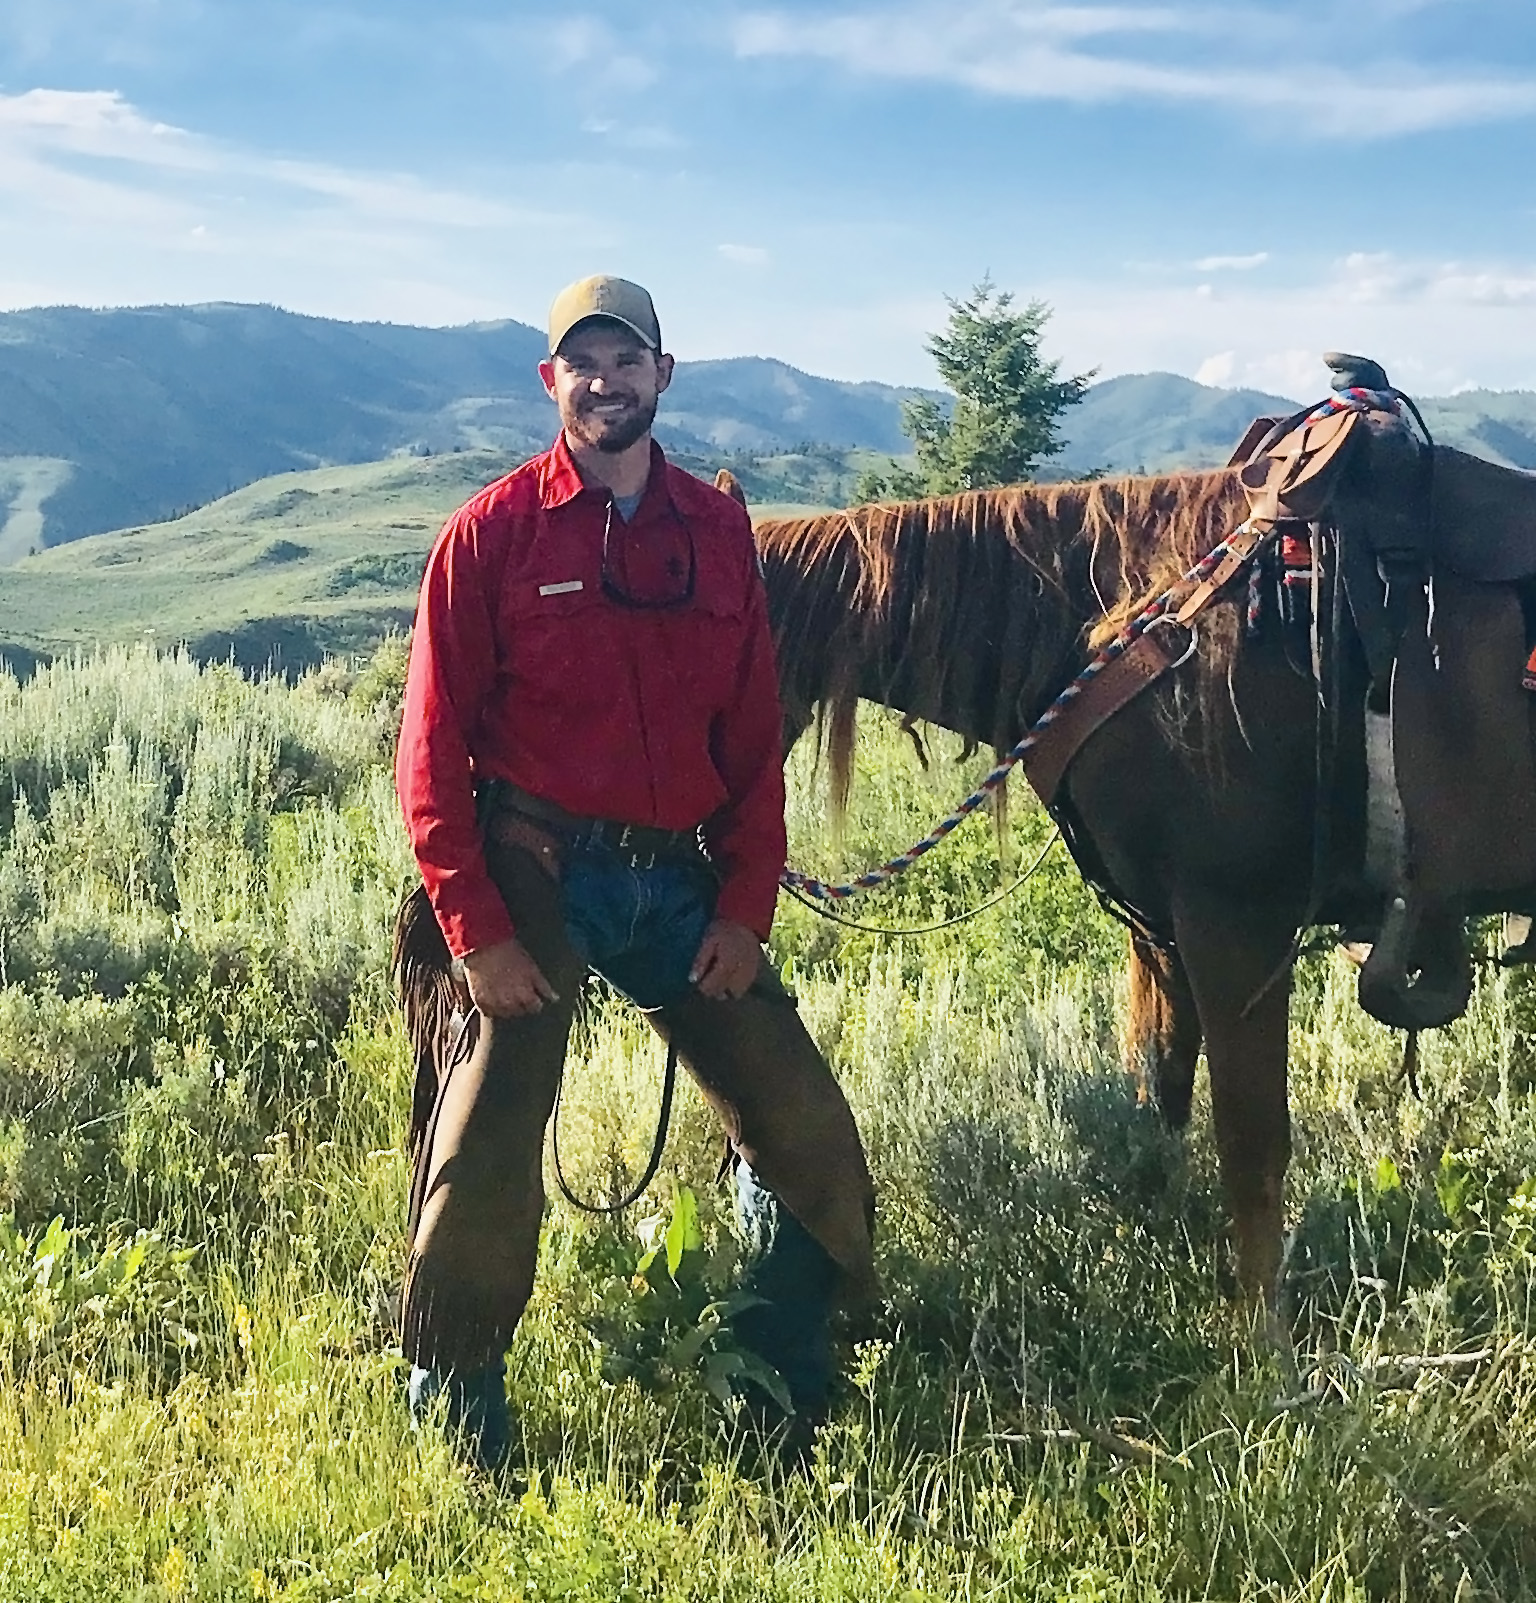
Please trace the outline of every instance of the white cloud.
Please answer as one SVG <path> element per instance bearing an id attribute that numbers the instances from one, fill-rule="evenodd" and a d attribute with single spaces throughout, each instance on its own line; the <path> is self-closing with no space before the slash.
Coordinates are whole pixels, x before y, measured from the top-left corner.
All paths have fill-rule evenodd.
<path id="1" fill-rule="evenodd" d="M 1215 255 L 1202 258 L 1194 263 L 1196 270 L 1202 273 L 1229 271 L 1246 271 L 1255 269 L 1270 261 L 1269 252 L 1261 251 L 1246 255 Z"/>
<path id="2" fill-rule="evenodd" d="M 536 23 L 533 32 L 542 36 L 543 44 L 536 55 L 549 70 L 595 74 L 604 87 L 626 91 L 635 91 L 650 87 L 658 77 L 657 69 L 642 57 L 620 46 L 612 30 L 600 19 L 590 16 L 565 17 L 548 27 Z"/>
<path id="3" fill-rule="evenodd" d="M 675 150 L 682 148 L 685 142 L 673 130 L 657 125 L 625 125 L 611 119 L 591 117 L 583 121 L 580 126 L 582 133 L 601 139 L 618 148 L 633 151 Z"/>
<path id="4" fill-rule="evenodd" d="M 1268 9 L 1061 5 L 1032 0 L 908 0 L 900 4 L 830 16 L 770 11 L 747 13 L 734 30 L 738 55 L 820 58 L 862 76 L 942 82 L 996 96 L 1070 102 L 1175 101 L 1301 119 L 1292 134 L 1345 133 L 1368 139 L 1536 113 L 1536 79 L 1437 72 L 1408 64 L 1372 61 L 1341 69 L 1318 36 L 1319 14 L 1315 8 L 1286 21 Z M 1158 48 L 1136 53 L 1150 39 Z"/>
<path id="5" fill-rule="evenodd" d="M 764 247 L 729 243 L 723 243 L 717 246 L 717 253 L 725 260 L 737 266 L 757 267 L 766 265 L 770 259 L 769 253 Z"/>
<path id="6" fill-rule="evenodd" d="M 1236 353 L 1230 349 L 1207 357 L 1201 362 L 1192 375 L 1197 382 L 1218 387 L 1228 387 L 1231 383 L 1236 364 Z"/>
<path id="7" fill-rule="evenodd" d="M 1293 269 L 1287 282 L 1253 283 L 1241 277 L 1225 278 L 1218 295 L 1209 284 L 1187 285 L 1138 273 L 1096 282 L 1073 280 L 1031 286 L 1054 308 L 1046 347 L 1072 370 L 1099 363 L 1104 374 L 1159 370 L 1184 373 L 1223 387 L 1251 387 L 1302 400 L 1324 393 L 1328 381 L 1320 356 L 1327 349 L 1355 350 L 1379 359 L 1395 381 L 1411 392 L 1438 395 L 1465 386 L 1536 389 L 1536 343 L 1530 339 L 1531 307 L 1536 304 L 1536 263 L 1416 260 L 1382 253 L 1353 253 L 1305 272 Z"/>
<path id="8" fill-rule="evenodd" d="M 429 185 L 411 175 L 371 172 L 270 156 L 230 147 L 147 118 L 116 93 L 36 89 L 17 96 L 0 96 L 0 192 L 21 193 L 52 209 L 74 212 L 87 194 L 98 202 L 112 191 L 158 209 L 180 195 L 185 201 L 197 187 L 176 180 L 203 178 L 222 191 L 232 182 L 332 201 L 353 217 L 399 224 L 477 229 L 540 220 L 549 216 L 499 201 Z M 89 170 L 82 169 L 74 158 L 88 158 Z"/>
<path id="9" fill-rule="evenodd" d="M 156 121 L 116 93 L 40 89 L 0 98 L 0 234 L 6 241 L 8 284 L 0 285 L 0 304 L 239 299 L 273 301 L 333 315 L 446 321 L 506 314 L 506 289 L 526 271 L 537 282 L 573 277 L 566 260 L 575 239 L 605 249 L 613 231 L 601 221 L 520 205 L 504 191 L 482 194 L 433 183 L 414 174 L 350 168 L 238 147 Z"/>

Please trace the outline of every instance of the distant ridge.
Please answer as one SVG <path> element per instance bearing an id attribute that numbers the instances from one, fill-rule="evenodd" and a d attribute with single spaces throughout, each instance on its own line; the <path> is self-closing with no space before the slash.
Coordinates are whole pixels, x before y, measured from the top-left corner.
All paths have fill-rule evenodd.
<path id="1" fill-rule="evenodd" d="M 440 329 L 333 321 L 262 306 L 214 304 L 96 311 L 57 307 L 0 315 L 0 553 L 23 490 L 32 516 L 40 485 L 49 487 L 38 521 L 48 546 L 122 526 L 162 519 L 275 473 L 462 449 L 498 451 L 514 462 L 549 443 L 556 417 L 535 373 L 546 344 L 540 331 L 512 321 Z M 900 400 L 917 391 L 815 378 L 774 360 L 745 359 L 681 364 L 658 423 L 662 440 L 682 450 L 783 450 L 805 441 L 894 453 L 907 448 L 899 427 Z M 30 525 L 9 535 L 13 558 L 39 542 Z"/>
<path id="2" fill-rule="evenodd" d="M 213 304 L 104 310 L 59 307 L 0 314 L 0 565 L 89 534 L 168 518 L 272 474 L 456 451 L 493 452 L 509 466 L 549 442 L 556 420 L 535 372 L 545 344 L 541 332 L 513 320 L 442 329 L 329 320 L 257 305 Z M 810 445 L 899 456 L 910 448 L 900 429 L 901 401 L 922 391 L 817 377 L 768 357 L 681 362 L 657 423 L 668 448 L 700 459 L 741 450 L 777 456 Z M 1254 390 L 1221 390 L 1167 372 L 1119 376 L 1094 385 L 1064 420 L 1065 450 L 1046 465 L 1045 477 L 1219 464 L 1254 415 L 1293 410 L 1296 401 Z M 1536 394 L 1476 392 L 1420 402 L 1438 438 L 1510 465 L 1536 469 Z M 1324 392 L 1326 374 L 1319 360 L 1316 395 Z"/>
<path id="3" fill-rule="evenodd" d="M 1169 372 L 1117 376 L 1093 385 L 1064 421 L 1065 450 L 1049 464 L 1052 477 L 1070 478 L 1104 468 L 1114 472 L 1153 473 L 1175 469 L 1216 466 L 1226 461 L 1236 443 L 1255 416 L 1293 413 L 1299 402 L 1252 389 L 1217 389 Z M 1319 394 L 1327 387 L 1320 362 Z"/>

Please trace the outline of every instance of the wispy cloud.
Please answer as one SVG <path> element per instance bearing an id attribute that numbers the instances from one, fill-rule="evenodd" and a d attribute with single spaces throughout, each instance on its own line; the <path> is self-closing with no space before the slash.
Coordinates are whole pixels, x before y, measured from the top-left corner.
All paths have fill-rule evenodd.
<path id="1" fill-rule="evenodd" d="M 717 254 L 726 261 L 738 266 L 757 267 L 766 265 L 770 259 L 769 251 L 763 247 L 730 243 L 723 243 L 717 246 Z"/>
<path id="2" fill-rule="evenodd" d="M 1204 273 L 1227 271 L 1249 271 L 1262 266 L 1270 260 L 1269 252 L 1261 251 L 1244 255 L 1212 255 L 1197 260 L 1194 264 L 1197 271 Z"/>
<path id="3" fill-rule="evenodd" d="M 592 219 L 519 204 L 506 192 L 484 193 L 437 184 L 409 172 L 377 171 L 278 155 L 214 139 L 150 118 L 118 93 L 40 89 L 0 98 L 0 230 L 8 242 L 4 302 L 239 299 L 275 300 L 321 312 L 445 321 L 498 314 L 511 276 L 550 260 L 549 279 L 571 276 L 563 256 L 579 241 L 605 242 L 604 226 Z M 27 291 L 27 282 L 52 284 L 43 295 Z"/>
<path id="4" fill-rule="evenodd" d="M 561 71 L 579 70 L 596 75 L 605 87 L 634 91 L 650 87 L 659 77 L 656 66 L 636 51 L 621 44 L 613 30 L 601 19 L 588 15 L 569 15 L 550 25 L 535 24 L 533 30 L 542 40 L 541 57 L 546 68 Z"/>
<path id="5" fill-rule="evenodd" d="M 1451 260 L 1356 252 L 1308 268 L 1297 265 L 1258 281 L 1241 274 L 1196 285 L 1130 273 L 1120 280 L 1078 281 L 1043 286 L 1053 309 L 1051 340 L 1069 368 L 1097 360 L 1107 374 L 1166 369 L 1226 387 L 1253 387 L 1300 401 L 1323 392 L 1328 379 L 1319 357 L 1325 349 L 1359 350 L 1383 362 L 1396 382 L 1419 394 L 1444 394 L 1461 385 L 1536 388 L 1536 358 L 1521 334 L 1536 303 L 1536 261 Z"/>
<path id="6" fill-rule="evenodd" d="M 604 141 L 609 145 L 620 150 L 638 152 L 671 151 L 683 148 L 686 142 L 676 133 L 667 127 L 651 124 L 630 125 L 614 119 L 589 117 L 580 124 L 582 132 Z"/>
<path id="7" fill-rule="evenodd" d="M 1295 117 L 1299 132 L 1373 138 L 1536 114 L 1536 79 L 1485 72 L 1461 73 L 1369 56 L 1354 34 L 1334 52 L 1324 47 L 1316 8 L 1286 20 L 1267 8 L 1053 4 L 1044 0 L 915 0 L 908 3 L 825 16 L 775 10 L 747 13 L 735 27 L 735 48 L 742 57 L 807 57 L 829 61 L 857 75 L 952 84 L 995 96 L 1081 103 L 1124 101 L 1182 102 Z"/>
<path id="8" fill-rule="evenodd" d="M 115 194 L 154 209 L 228 200 L 230 186 L 281 191 L 329 202 L 355 218 L 406 225 L 480 229 L 551 220 L 552 214 L 516 207 L 499 200 L 431 185 L 409 174 L 374 172 L 273 156 L 229 146 L 147 117 L 115 92 L 37 89 L 15 96 L 0 95 L 0 192 L 19 194 L 49 209 L 75 212 L 87 198 L 96 204 Z"/>
<path id="9" fill-rule="evenodd" d="M 1395 305 L 1429 303 L 1470 307 L 1511 307 L 1536 303 L 1536 266 L 1474 266 L 1459 262 L 1430 263 L 1406 261 L 1388 253 L 1352 253 L 1341 261 L 1338 278 L 1341 293 L 1356 304 L 1378 303 Z"/>

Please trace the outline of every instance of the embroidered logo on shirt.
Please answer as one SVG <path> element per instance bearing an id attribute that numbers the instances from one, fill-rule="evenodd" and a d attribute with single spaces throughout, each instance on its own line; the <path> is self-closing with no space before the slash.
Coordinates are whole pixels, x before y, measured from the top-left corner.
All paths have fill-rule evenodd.
<path id="1" fill-rule="evenodd" d="M 539 596 L 553 596 L 578 592 L 584 590 L 584 584 L 582 580 L 576 579 L 557 583 L 540 585 L 538 591 Z"/>

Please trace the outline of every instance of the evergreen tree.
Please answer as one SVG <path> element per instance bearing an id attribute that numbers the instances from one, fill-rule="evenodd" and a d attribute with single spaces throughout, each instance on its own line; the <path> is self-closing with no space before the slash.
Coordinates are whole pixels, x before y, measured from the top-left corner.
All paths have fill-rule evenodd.
<path id="1" fill-rule="evenodd" d="M 1056 427 L 1065 409 L 1080 402 L 1094 374 L 1059 377 L 1060 363 L 1043 359 L 1039 343 L 1051 310 L 1038 299 L 1015 312 L 1013 296 L 985 277 L 966 300 L 947 299 L 951 310 L 946 331 L 932 335 L 928 346 L 945 384 L 955 397 L 948 416 L 938 402 L 925 397 L 903 403 L 902 428 L 916 447 L 917 471 L 898 467 L 885 474 L 867 470 L 856 487 L 856 498 L 866 500 L 938 495 L 1029 480 L 1041 462 L 1063 449 Z"/>

